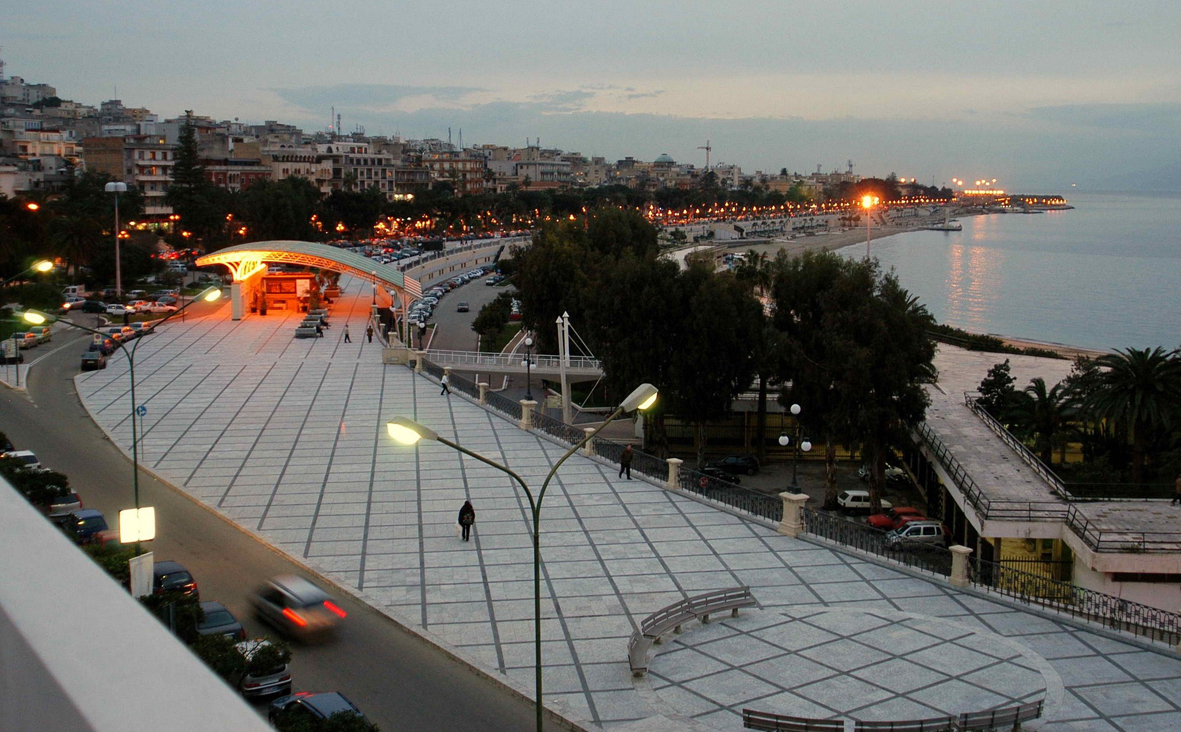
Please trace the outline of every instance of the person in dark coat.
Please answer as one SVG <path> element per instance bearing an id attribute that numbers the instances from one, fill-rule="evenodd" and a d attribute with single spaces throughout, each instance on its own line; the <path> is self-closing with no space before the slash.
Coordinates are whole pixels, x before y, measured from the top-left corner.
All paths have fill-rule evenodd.
<path id="1" fill-rule="evenodd" d="M 470 500 L 465 501 L 459 512 L 458 518 L 458 522 L 462 529 L 462 537 L 463 541 L 469 541 L 471 528 L 475 521 L 475 512 Z"/>
<path id="2" fill-rule="evenodd" d="M 634 453 L 631 446 L 627 444 L 620 457 L 620 466 L 619 477 L 623 477 L 626 471 L 627 480 L 631 480 L 630 470 Z"/>
<path id="3" fill-rule="evenodd" d="M 373 337 L 373 329 L 372 325 L 369 325 L 366 330 L 366 335 L 369 343 L 372 343 Z"/>

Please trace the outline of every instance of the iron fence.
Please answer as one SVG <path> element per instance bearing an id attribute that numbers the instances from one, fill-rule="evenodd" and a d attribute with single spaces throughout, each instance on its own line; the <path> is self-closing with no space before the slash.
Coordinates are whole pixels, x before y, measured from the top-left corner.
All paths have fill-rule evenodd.
<path id="1" fill-rule="evenodd" d="M 570 425 L 536 411 L 533 414 L 533 424 L 535 428 L 561 441 L 571 445 L 577 444 L 585 438 L 586 433 L 583 429 Z"/>
<path id="2" fill-rule="evenodd" d="M 679 474 L 679 483 L 681 490 L 692 493 L 741 511 L 778 523 L 782 520 L 783 502 L 779 497 L 754 491 L 694 470 L 682 468 Z"/>
<path id="3" fill-rule="evenodd" d="M 453 390 L 459 391 L 477 399 L 479 398 L 479 390 L 477 385 L 472 381 L 462 376 L 451 373 L 449 380 L 449 387 Z"/>
<path id="4" fill-rule="evenodd" d="M 809 533 L 831 541 L 935 574 L 949 576 L 951 572 L 952 552 L 942 547 L 907 541 L 891 541 L 886 532 L 873 527 L 838 515 L 805 508 L 803 512 L 805 529 Z"/>
<path id="5" fill-rule="evenodd" d="M 1093 550 L 1100 552 L 1145 553 L 1170 553 L 1181 552 L 1181 532 L 1148 532 L 1129 529 L 1107 529 L 1099 527 L 1072 504 L 1066 514 L 1066 525 Z"/>
<path id="6" fill-rule="evenodd" d="M 1047 482 L 1055 493 L 1063 497 L 1069 498 L 1070 494 L 1062 480 L 1051 470 L 1003 425 L 978 404 L 978 400 L 969 392 L 964 392 L 965 405 L 974 413 L 1007 445 L 1038 475 Z"/>
<path id="7" fill-rule="evenodd" d="M 520 420 L 522 416 L 522 408 L 519 402 L 510 399 L 496 392 L 488 391 L 486 394 L 486 405 L 498 411 L 515 420 Z"/>
<path id="8" fill-rule="evenodd" d="M 1010 597 L 1027 604 L 1036 604 L 1078 618 L 1098 623 L 1110 628 L 1131 633 L 1175 646 L 1181 639 L 1181 614 L 1140 604 L 1018 569 L 976 558 L 968 562 L 969 579 L 973 584 Z"/>
<path id="9" fill-rule="evenodd" d="M 667 479 L 668 466 L 666 461 L 633 448 L 632 464 L 631 471 L 659 480 Z M 613 463 L 618 464 L 626 445 L 604 438 L 596 437 L 593 444 L 595 454 L 608 460 Z"/>

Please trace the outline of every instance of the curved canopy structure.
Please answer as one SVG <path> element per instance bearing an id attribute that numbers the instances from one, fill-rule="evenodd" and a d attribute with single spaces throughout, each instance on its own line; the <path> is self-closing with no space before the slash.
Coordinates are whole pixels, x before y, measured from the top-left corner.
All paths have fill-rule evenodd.
<path id="1" fill-rule="evenodd" d="M 228 267 L 235 282 L 241 282 L 265 267 L 265 263 L 283 263 L 329 270 L 348 274 L 417 296 L 421 291 L 414 279 L 406 276 L 395 267 L 377 262 L 354 252 L 323 244 L 301 241 L 279 240 L 255 242 L 236 245 L 200 257 L 195 263 L 199 266 L 220 264 Z"/>

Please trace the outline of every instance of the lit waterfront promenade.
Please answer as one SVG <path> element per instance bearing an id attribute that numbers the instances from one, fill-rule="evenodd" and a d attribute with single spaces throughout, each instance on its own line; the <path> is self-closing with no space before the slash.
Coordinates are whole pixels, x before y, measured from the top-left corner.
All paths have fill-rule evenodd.
<path id="1" fill-rule="evenodd" d="M 1181 660 L 830 548 L 779 535 L 767 523 L 720 510 L 641 480 L 619 480 L 613 467 L 577 455 L 564 465 L 551 489 L 542 530 L 546 703 L 569 718 L 612 728 L 653 717 L 684 715 L 680 728 L 737 730 L 741 707 L 801 716 L 914 719 L 1044 697 L 1051 730 L 1167 730 L 1181 727 Z M 379 345 L 364 342 L 369 285 L 347 280 L 324 339 L 292 339 L 297 316 L 274 314 L 231 323 L 226 313 L 169 327 L 139 347 L 137 398 L 145 407 L 142 462 L 182 489 L 412 628 L 427 634 L 527 693 L 532 685 L 532 561 L 524 500 L 503 474 L 440 446 L 404 448 L 387 439 L 385 422 L 404 414 L 538 482 L 565 449 L 456 396 L 440 396 L 437 383 L 400 366 L 381 366 Z M 658 650 L 646 679 L 634 681 L 627 665 L 627 637 L 645 615 L 694 593 L 747 584 L 762 607 L 704 625 L 693 623 Z M 78 390 L 93 417 L 125 449 L 131 444 L 125 362 L 117 357 L 108 369 L 77 376 Z M 471 544 L 455 537 L 456 512 L 466 497 L 476 506 L 477 521 Z M 349 323 L 353 343 L 341 343 L 344 322 Z"/>

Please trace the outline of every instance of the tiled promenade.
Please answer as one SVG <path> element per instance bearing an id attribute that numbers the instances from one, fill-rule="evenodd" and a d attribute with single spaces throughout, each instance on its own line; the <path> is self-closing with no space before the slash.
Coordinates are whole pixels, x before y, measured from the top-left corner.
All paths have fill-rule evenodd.
<path id="1" fill-rule="evenodd" d="M 1181 730 L 1181 661 L 807 542 L 783 537 L 761 523 L 735 516 L 639 480 L 619 480 L 612 467 L 577 456 L 564 465 L 546 500 L 543 522 L 546 699 L 566 716 L 611 728 L 659 715 L 684 715 L 676 729 L 741 730 L 741 707 L 816 717 L 843 715 L 869 719 L 929 717 L 1046 696 L 1050 730 Z M 144 427 L 145 464 L 273 544 L 360 593 L 403 623 L 419 626 L 525 690 L 532 686 L 532 568 L 524 502 L 503 474 L 433 443 L 405 449 L 385 437 L 385 421 L 405 414 L 521 473 L 536 486 L 563 450 L 457 396 L 440 396 L 438 385 L 399 366 L 382 367 L 378 345 L 363 343 L 367 290 L 352 282 L 324 339 L 293 340 L 294 319 L 270 315 L 232 324 L 227 313 L 169 328 L 140 347 L 137 397 L 148 409 Z M 659 650 L 647 679 L 633 682 L 626 660 L 627 637 L 642 617 L 690 593 L 749 584 L 762 608 L 704 625 L 693 623 Z M 119 358 L 107 370 L 78 376 L 77 383 L 90 414 L 126 449 L 130 444 L 126 371 Z M 456 538 L 456 513 L 465 497 L 474 501 L 478 519 L 471 544 Z M 345 320 L 352 328 L 353 344 L 339 342 Z"/>

